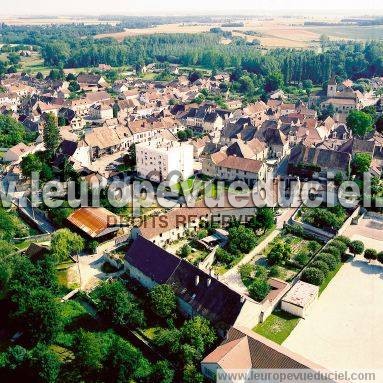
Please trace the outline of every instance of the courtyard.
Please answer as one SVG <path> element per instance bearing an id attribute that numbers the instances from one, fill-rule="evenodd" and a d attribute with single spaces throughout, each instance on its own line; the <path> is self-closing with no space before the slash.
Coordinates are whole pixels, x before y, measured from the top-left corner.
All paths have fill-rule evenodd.
<path id="1" fill-rule="evenodd" d="M 381 354 L 381 346 L 383 342 L 383 283 L 383 266 L 377 262 L 368 263 L 362 256 L 358 256 L 348 261 L 338 272 L 313 308 L 307 319 L 300 321 L 287 339 L 283 344 L 287 348 L 330 369 L 349 368 L 355 369 L 362 368 L 383 368 L 383 358 Z M 350 226 L 344 235 L 353 240 L 362 240 L 367 248 L 375 248 L 378 252 L 383 250 L 382 232 L 380 226 L 382 222 L 363 218 L 357 226 Z"/>

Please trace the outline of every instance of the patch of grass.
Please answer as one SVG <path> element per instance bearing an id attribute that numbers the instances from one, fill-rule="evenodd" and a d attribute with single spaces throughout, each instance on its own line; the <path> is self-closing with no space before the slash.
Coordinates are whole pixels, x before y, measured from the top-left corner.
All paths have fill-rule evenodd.
<path id="1" fill-rule="evenodd" d="M 253 330 L 257 333 L 279 344 L 282 344 L 299 322 L 300 318 L 297 317 L 285 312 L 281 311 L 276 311 L 267 318 L 265 322 L 256 326 Z"/>
<path id="2" fill-rule="evenodd" d="M 157 327 L 150 327 L 143 330 L 142 329 L 142 334 L 147 338 L 150 340 L 153 340 L 156 334 L 157 333 L 159 328 Z"/>
<path id="3" fill-rule="evenodd" d="M 64 326 L 73 322 L 75 319 L 87 314 L 87 311 L 85 307 L 80 303 L 74 300 L 69 300 L 71 301 L 63 302 L 60 307 L 60 312 Z"/>
<path id="4" fill-rule="evenodd" d="M 67 269 L 57 270 L 57 277 L 58 283 L 59 285 L 67 288 L 68 286 L 68 278 Z"/>
<path id="5" fill-rule="evenodd" d="M 343 263 L 339 263 L 335 270 L 329 272 L 329 273 L 325 279 L 320 287 L 319 291 L 319 295 L 323 294 L 322 293 L 328 285 L 332 279 L 337 273 L 343 265 Z"/>

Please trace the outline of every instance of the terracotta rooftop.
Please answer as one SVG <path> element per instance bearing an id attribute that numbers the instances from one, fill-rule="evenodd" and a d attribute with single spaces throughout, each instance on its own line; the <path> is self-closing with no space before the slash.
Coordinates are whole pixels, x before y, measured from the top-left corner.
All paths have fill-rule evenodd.
<path id="1" fill-rule="evenodd" d="M 201 364 L 217 364 L 225 370 L 242 368 L 271 369 L 306 369 L 319 370 L 323 369 L 322 367 L 255 333 L 248 329 L 240 327 L 232 327 L 228 332 L 226 339 L 211 353 L 204 358 Z"/>
<path id="2" fill-rule="evenodd" d="M 111 231 L 114 231 L 118 230 L 118 228 L 112 228 L 111 223 L 115 222 L 119 222 L 118 217 L 114 214 L 106 209 L 101 207 L 84 207 L 76 210 L 67 218 L 69 222 L 83 231 L 91 237 L 96 238 L 106 230 L 109 229 L 115 229 Z"/>

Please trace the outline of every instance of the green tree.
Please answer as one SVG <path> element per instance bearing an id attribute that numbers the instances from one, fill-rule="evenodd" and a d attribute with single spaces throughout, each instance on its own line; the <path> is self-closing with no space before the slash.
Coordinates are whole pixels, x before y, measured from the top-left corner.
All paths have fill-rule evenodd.
<path id="1" fill-rule="evenodd" d="M 326 253 L 322 253 L 315 257 L 315 260 L 325 262 L 329 268 L 329 270 L 335 270 L 337 266 L 339 263 L 337 259 L 331 254 Z"/>
<path id="2" fill-rule="evenodd" d="M 366 249 L 364 253 L 364 258 L 368 260 L 370 262 L 372 260 L 376 260 L 378 255 L 377 251 L 374 249 Z"/>
<path id="3" fill-rule="evenodd" d="M 39 344 L 32 350 L 31 355 L 30 368 L 32 373 L 34 376 L 34 381 L 44 383 L 53 383 L 57 382 L 60 370 L 61 365 L 61 361 L 58 355 L 52 350 L 45 345 Z"/>
<path id="4" fill-rule="evenodd" d="M 55 116 L 52 114 L 47 114 L 43 129 L 43 139 L 47 154 L 52 158 L 55 154 L 61 142 L 59 130 Z"/>
<path id="5" fill-rule="evenodd" d="M 371 117 L 374 124 L 377 119 L 377 114 L 376 107 L 373 105 L 369 106 L 367 106 L 362 109 L 363 112 L 369 114 Z"/>
<path id="6" fill-rule="evenodd" d="M 191 247 L 188 244 L 184 244 L 179 251 L 179 255 L 181 258 L 185 258 L 190 255 L 191 251 Z"/>
<path id="7" fill-rule="evenodd" d="M 0 114 L 0 145 L 3 147 L 10 147 L 26 140 L 26 132 L 24 126 L 17 121 L 9 115 Z"/>
<path id="8" fill-rule="evenodd" d="M 32 172 L 36 172 L 40 173 L 42 169 L 43 165 L 40 159 L 36 154 L 32 153 L 31 153 L 26 156 L 22 158 L 21 165 L 21 170 L 24 177 L 29 178 L 30 178 Z"/>
<path id="9" fill-rule="evenodd" d="M 346 119 L 347 125 L 352 131 L 354 135 L 364 138 L 373 128 L 373 120 L 370 114 L 355 109 L 351 110 Z"/>
<path id="10" fill-rule="evenodd" d="M 308 267 L 303 271 L 301 279 L 305 282 L 316 285 L 320 286 L 323 282 L 325 277 L 322 271 L 316 268 L 312 267 Z"/>
<path id="11" fill-rule="evenodd" d="M 371 155 L 368 153 L 356 153 L 353 158 L 352 163 L 352 169 L 354 174 L 361 176 L 365 173 L 369 171 L 371 165 L 372 159 Z"/>
<path id="12" fill-rule="evenodd" d="M 359 255 L 363 254 L 364 248 L 364 244 L 363 242 L 358 240 L 355 240 L 350 243 L 349 248 L 350 252 L 355 256 L 355 255 Z"/>
<path id="13" fill-rule="evenodd" d="M 283 76 L 281 72 L 275 71 L 265 77 L 265 83 L 264 88 L 266 92 L 271 92 L 280 89 L 283 85 Z"/>
<path id="14" fill-rule="evenodd" d="M 259 302 L 263 301 L 266 297 L 270 290 L 270 287 L 265 279 L 261 278 L 255 278 L 252 282 L 248 289 L 251 299 L 252 297 L 255 301 Z"/>
<path id="15" fill-rule="evenodd" d="M 383 250 L 381 253 L 380 251 L 377 255 L 377 259 L 379 262 L 379 263 L 383 264 Z"/>
<path id="16" fill-rule="evenodd" d="M 194 364 L 189 364 L 184 367 L 183 374 L 183 383 L 203 383 L 204 379 L 203 375 L 199 372 Z"/>
<path id="17" fill-rule="evenodd" d="M 136 327 L 143 326 L 145 323 L 145 318 L 144 313 L 135 299 L 126 289 L 120 281 L 114 281 L 113 283 L 105 282 L 101 284 L 94 290 L 93 294 L 98 302 L 97 307 L 102 316 L 111 322 L 111 324 L 123 326 Z"/>
<path id="18" fill-rule="evenodd" d="M 73 349 L 75 356 L 75 363 L 77 367 L 81 371 L 81 375 L 85 378 L 88 379 L 93 376 L 97 376 L 100 372 L 103 366 L 104 357 L 103 350 L 100 346 L 100 339 L 93 333 L 80 329 L 75 335 L 73 342 Z"/>
<path id="19" fill-rule="evenodd" d="M 69 216 L 69 215 L 73 213 L 74 209 L 70 207 L 68 202 L 64 201 L 60 208 L 53 208 L 49 211 L 49 215 L 55 223 L 59 226 L 63 226 L 63 225 L 65 221 Z"/>
<path id="20" fill-rule="evenodd" d="M 48 343 L 52 342 L 61 328 L 61 321 L 59 308 L 59 304 L 54 296 L 46 289 L 42 288 L 38 288 L 23 296 L 21 300 L 18 308 L 15 313 L 15 317 L 22 328 L 25 328 L 32 340 L 37 342 Z"/>
<path id="21" fill-rule="evenodd" d="M 181 344 L 181 331 L 175 328 L 168 328 L 162 329 L 161 327 L 156 333 L 154 339 L 154 344 L 158 347 L 163 348 L 166 352 L 174 355 L 180 352 Z"/>
<path id="22" fill-rule="evenodd" d="M 15 52 L 10 52 L 7 57 L 11 65 L 15 65 L 16 66 L 20 63 L 21 59 L 20 55 L 19 54 Z"/>
<path id="23" fill-rule="evenodd" d="M 60 229 L 53 233 L 51 240 L 51 253 L 54 259 L 58 262 L 66 260 L 71 256 L 78 254 L 84 249 L 84 240 L 78 235 L 65 228 L 66 229 Z"/>
<path id="24" fill-rule="evenodd" d="M 283 264 L 290 259 L 291 253 L 292 252 L 291 247 L 288 243 L 285 242 L 280 240 L 273 244 L 270 250 L 267 255 L 267 260 L 269 265 L 281 265 Z"/>
<path id="25" fill-rule="evenodd" d="M 155 313 L 164 318 L 168 318 L 174 315 L 177 305 L 176 296 L 173 289 L 170 285 L 166 284 L 161 284 L 163 285 L 158 285 L 153 288 L 148 294 L 152 309 Z"/>
<path id="26" fill-rule="evenodd" d="M 313 84 L 312 80 L 308 79 L 306 80 L 304 80 L 302 84 L 303 85 L 303 89 L 305 90 L 308 95 L 310 95 L 312 91 L 313 85 Z"/>
<path id="27" fill-rule="evenodd" d="M 110 349 L 105 365 L 107 366 L 107 382 L 123 382 L 142 381 L 148 378 L 152 372 L 152 368 L 147 359 L 143 357 L 142 353 L 121 337 L 115 337 Z"/>
<path id="28" fill-rule="evenodd" d="M 174 376 L 174 372 L 169 363 L 170 362 L 164 361 L 166 360 L 163 360 L 156 362 L 152 369 L 151 377 L 151 381 L 161 383 L 172 383 L 173 381 Z"/>
<path id="29" fill-rule="evenodd" d="M 323 273 L 325 277 L 327 276 L 330 270 L 330 269 L 327 263 L 323 261 L 316 259 L 310 264 L 310 268 L 315 268 L 319 270 Z"/>
<path id="30" fill-rule="evenodd" d="M 71 80 L 68 86 L 68 90 L 71 92 L 78 92 L 80 90 L 80 86 L 77 81 L 73 80 L 72 82 Z"/>
<path id="31" fill-rule="evenodd" d="M 228 250 L 233 254 L 245 253 L 249 253 L 256 245 L 257 241 L 257 237 L 252 230 L 242 225 L 237 227 L 233 227 L 229 229 L 229 241 Z"/>
<path id="32" fill-rule="evenodd" d="M 217 337 L 215 332 L 210 322 L 206 318 L 199 316 L 195 316 L 195 317 L 185 322 L 181 329 L 182 338 L 183 342 L 187 343 L 194 347 L 199 353 L 203 355 L 207 349 L 209 349 L 215 342 Z"/>
<path id="33" fill-rule="evenodd" d="M 299 265 L 303 266 L 307 264 L 310 258 L 309 257 L 306 252 L 300 251 L 295 255 L 294 260 L 299 263 Z"/>
<path id="34" fill-rule="evenodd" d="M 182 131 L 177 132 L 177 136 L 180 141 L 187 141 L 187 135 L 185 131 L 184 130 L 180 130 Z"/>
<path id="35" fill-rule="evenodd" d="M 275 213 L 272 208 L 263 207 L 258 209 L 256 214 L 255 221 L 254 229 L 263 229 L 264 234 L 267 230 L 268 230 L 272 228 L 275 222 Z"/>

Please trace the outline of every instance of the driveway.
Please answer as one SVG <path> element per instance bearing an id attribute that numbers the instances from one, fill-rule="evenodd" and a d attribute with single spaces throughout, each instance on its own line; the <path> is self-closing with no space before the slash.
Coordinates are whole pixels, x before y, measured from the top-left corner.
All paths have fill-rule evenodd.
<path id="1" fill-rule="evenodd" d="M 383 342 L 383 267 L 376 263 L 370 264 L 361 256 L 350 261 L 344 265 L 330 283 L 313 307 L 307 318 L 300 321 L 283 345 L 293 351 L 329 369 L 338 369 L 345 368 L 356 369 L 383 368 L 383 356 L 381 349 Z M 383 248 L 383 244 L 380 240 L 380 247 Z"/>

